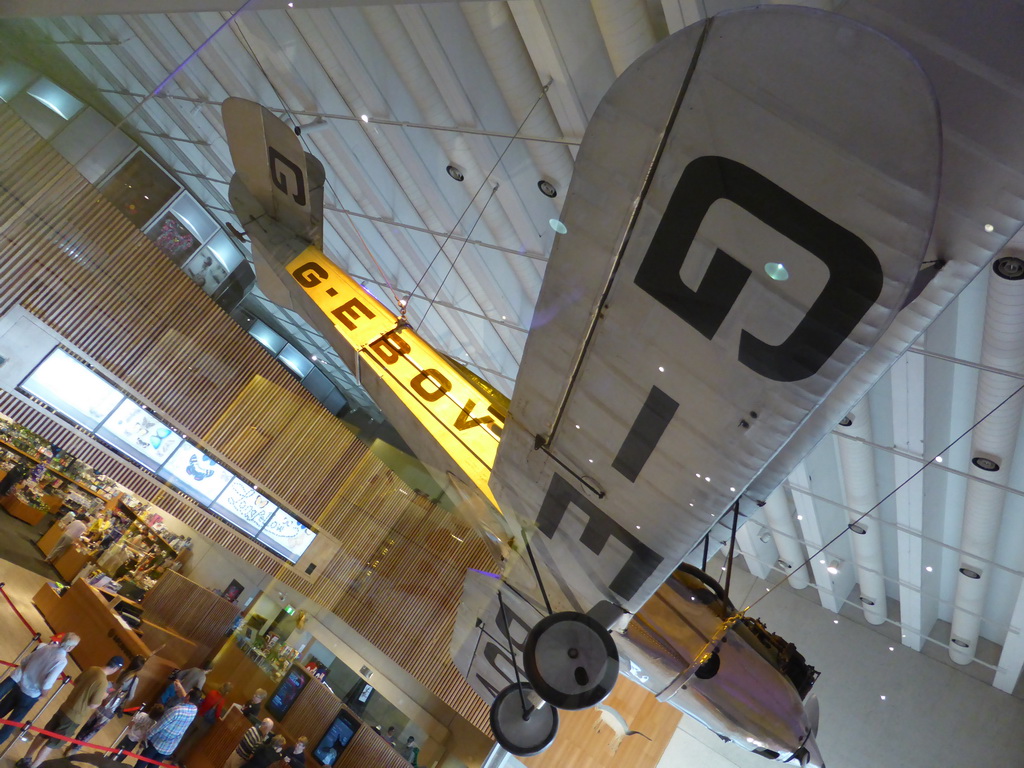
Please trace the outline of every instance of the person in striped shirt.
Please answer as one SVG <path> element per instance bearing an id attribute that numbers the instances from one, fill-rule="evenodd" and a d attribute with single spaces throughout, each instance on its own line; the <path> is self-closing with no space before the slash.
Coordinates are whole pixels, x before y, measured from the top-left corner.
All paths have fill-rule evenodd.
<path id="1" fill-rule="evenodd" d="M 270 740 L 270 735 L 274 725 L 273 720 L 266 718 L 260 724 L 249 729 L 243 736 L 238 745 L 225 763 L 224 768 L 240 768 L 246 762 L 251 759 L 256 750 Z"/>

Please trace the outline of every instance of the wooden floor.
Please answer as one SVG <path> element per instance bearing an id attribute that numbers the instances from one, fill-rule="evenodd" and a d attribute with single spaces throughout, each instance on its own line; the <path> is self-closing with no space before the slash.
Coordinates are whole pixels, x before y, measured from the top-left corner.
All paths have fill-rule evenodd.
<path id="1" fill-rule="evenodd" d="M 553 745 L 539 756 L 519 759 L 530 768 L 602 768 L 609 766 L 636 768 L 653 768 L 657 765 L 681 719 L 682 713 L 666 703 L 658 703 L 655 696 L 641 687 L 620 676 L 612 694 L 601 704 L 616 710 L 624 718 L 630 729 L 648 735 L 650 741 L 639 735 L 623 736 L 602 718 L 608 718 L 595 708 L 579 711 L 559 711 L 559 733 Z"/>

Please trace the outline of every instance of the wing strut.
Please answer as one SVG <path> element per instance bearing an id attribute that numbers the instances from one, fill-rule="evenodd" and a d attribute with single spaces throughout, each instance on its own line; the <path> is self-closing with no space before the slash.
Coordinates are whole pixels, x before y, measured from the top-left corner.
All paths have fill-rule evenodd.
<path id="1" fill-rule="evenodd" d="M 729 553 L 727 563 L 727 569 L 725 585 L 725 592 L 727 599 L 729 594 L 733 563 L 739 516 L 740 512 L 739 499 L 733 504 L 733 519 L 731 531 Z"/>
<path id="2" fill-rule="evenodd" d="M 532 549 L 529 544 L 524 530 L 522 534 L 533 571 L 544 600 L 549 617 L 553 612 L 553 610 L 536 562 Z"/>

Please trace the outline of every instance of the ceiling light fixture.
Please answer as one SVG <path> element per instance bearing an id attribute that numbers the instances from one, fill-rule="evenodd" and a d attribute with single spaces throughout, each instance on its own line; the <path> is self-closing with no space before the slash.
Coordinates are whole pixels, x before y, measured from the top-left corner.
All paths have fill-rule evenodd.
<path id="1" fill-rule="evenodd" d="M 983 228 L 985 232 L 990 233 L 994 232 L 994 227 L 991 223 L 986 223 Z"/>
<path id="2" fill-rule="evenodd" d="M 852 426 L 853 422 L 852 416 L 848 415 L 839 421 L 839 426 L 846 427 Z"/>
<path id="3" fill-rule="evenodd" d="M 926 566 L 925 568 L 926 572 L 930 572 L 929 573 L 933 572 L 933 567 L 931 566 Z"/>
<path id="4" fill-rule="evenodd" d="M 785 266 L 781 263 L 776 262 L 773 262 L 765 264 L 764 269 L 767 275 L 772 279 L 778 281 L 786 281 L 789 277 L 789 273 Z"/>
<path id="5" fill-rule="evenodd" d="M 836 560 L 832 560 L 829 564 L 826 569 L 829 574 L 833 575 L 837 575 L 840 570 L 840 563 Z"/>
<path id="6" fill-rule="evenodd" d="M 463 172 L 456 166 L 450 164 L 446 166 L 446 171 L 449 176 L 453 179 L 458 182 L 463 182 L 465 177 Z"/>
<path id="7" fill-rule="evenodd" d="M 981 579 L 981 573 L 970 568 L 965 567 L 961 567 L 959 570 L 960 573 L 966 577 L 972 579 L 977 580 Z"/>
<path id="8" fill-rule="evenodd" d="M 939 455 L 935 457 L 935 462 L 938 463 L 942 463 L 943 461 L 943 457 L 940 455 Z"/>
<path id="9" fill-rule="evenodd" d="M 364 123 L 369 123 L 370 117 L 366 114 L 362 114 L 361 113 L 360 118 Z"/>
<path id="10" fill-rule="evenodd" d="M 546 180 L 542 179 L 537 182 L 538 189 L 547 197 L 554 198 L 558 195 L 557 190 L 553 184 Z"/>
<path id="11" fill-rule="evenodd" d="M 977 468 L 987 472 L 994 472 L 999 470 L 1000 466 L 998 462 L 991 458 L 983 456 L 976 456 L 971 459 L 971 463 Z"/>
<path id="12" fill-rule="evenodd" d="M 557 219 L 553 218 L 549 220 L 549 225 L 556 233 L 561 234 L 567 234 L 567 228 L 564 223 Z"/>
<path id="13" fill-rule="evenodd" d="M 958 638 L 952 638 L 951 641 L 953 644 L 963 648 L 968 648 L 970 644 L 969 643 Z"/>
<path id="14" fill-rule="evenodd" d="M 847 526 L 854 533 L 860 535 L 864 535 L 867 533 L 867 529 L 856 523 L 852 523 Z"/>

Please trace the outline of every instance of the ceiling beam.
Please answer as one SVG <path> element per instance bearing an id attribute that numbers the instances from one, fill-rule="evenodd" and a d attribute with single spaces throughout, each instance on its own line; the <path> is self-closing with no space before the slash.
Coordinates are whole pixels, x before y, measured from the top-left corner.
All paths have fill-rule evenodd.
<path id="1" fill-rule="evenodd" d="M 213 12 L 230 14 L 236 12 L 244 5 L 246 11 L 279 10 L 287 6 L 287 0 L 252 0 L 245 5 L 241 0 L 161 0 L 157 2 L 146 0 L 92 0 L 87 9 L 89 15 L 123 15 L 196 13 Z M 82 3 L 72 0 L 8 0 L 0 5 L 0 18 L 22 18 L 77 16 L 83 15 Z M 449 2 L 451 0 L 294 0 L 295 6 L 304 9 L 362 7 L 386 5 L 419 5 Z"/>

